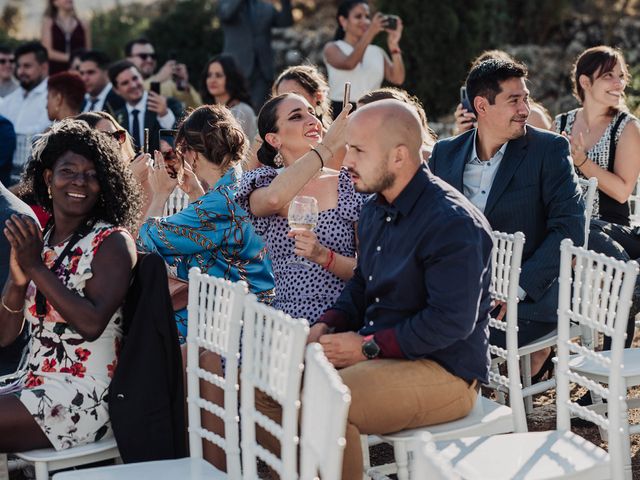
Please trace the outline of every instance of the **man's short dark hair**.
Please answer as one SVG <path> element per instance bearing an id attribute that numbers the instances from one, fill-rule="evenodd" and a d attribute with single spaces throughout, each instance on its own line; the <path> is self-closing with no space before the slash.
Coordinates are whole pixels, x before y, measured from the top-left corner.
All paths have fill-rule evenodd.
<path id="1" fill-rule="evenodd" d="M 117 83 L 116 78 L 124 71 L 128 69 L 133 67 L 137 71 L 139 72 L 138 68 L 131 62 L 127 60 L 122 60 L 117 62 L 116 62 L 109 67 L 108 74 L 110 81 L 115 88 L 117 88 Z"/>
<path id="2" fill-rule="evenodd" d="M 490 104 L 494 104 L 496 96 L 502 91 L 500 83 L 512 78 L 526 78 L 528 73 L 526 66 L 518 62 L 493 58 L 481 62 L 472 68 L 467 78 L 466 83 L 467 94 L 472 107 L 475 113 L 474 98 L 480 96 L 487 98 Z"/>
<path id="3" fill-rule="evenodd" d="M 111 62 L 109 56 L 105 53 L 101 51 L 97 50 L 88 50 L 79 57 L 81 62 L 89 61 L 93 62 L 97 65 L 100 70 L 107 70 Z"/>
<path id="4" fill-rule="evenodd" d="M 8 47 L 9 46 L 4 45 L 0 45 L 0 53 L 2 54 L 9 55 L 13 53 L 13 50 Z"/>
<path id="5" fill-rule="evenodd" d="M 15 50 L 14 54 L 16 61 L 22 56 L 28 54 L 33 53 L 38 63 L 41 64 L 48 62 L 48 54 L 47 49 L 39 42 L 35 41 L 22 44 Z"/>
<path id="6" fill-rule="evenodd" d="M 125 55 L 126 57 L 130 57 L 132 56 L 132 52 L 133 46 L 138 44 L 143 45 L 144 45 L 148 44 L 153 45 L 151 41 L 148 38 L 144 37 L 141 37 L 134 39 L 126 43 L 125 48 Z"/>

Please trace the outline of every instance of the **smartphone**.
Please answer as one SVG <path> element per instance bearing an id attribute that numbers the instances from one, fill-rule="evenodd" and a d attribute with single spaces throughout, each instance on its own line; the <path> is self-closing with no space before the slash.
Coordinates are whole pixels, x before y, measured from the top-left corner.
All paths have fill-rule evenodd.
<path id="1" fill-rule="evenodd" d="M 149 128 L 144 128 L 144 142 L 143 140 L 144 148 L 144 153 L 149 153 Z"/>
<path id="2" fill-rule="evenodd" d="M 398 25 L 398 19 L 399 17 L 395 15 L 385 15 L 384 19 L 385 29 L 390 30 L 396 30 Z"/>
<path id="3" fill-rule="evenodd" d="M 344 87 L 343 108 L 344 109 L 350 102 L 350 95 L 351 83 L 349 82 L 345 82 Z"/>
<path id="4" fill-rule="evenodd" d="M 461 88 L 460 86 L 460 103 L 462 104 L 463 108 L 469 112 L 473 112 L 474 111 L 469 100 L 467 93 L 466 86 L 462 86 Z"/>
<path id="5" fill-rule="evenodd" d="M 150 85 L 150 91 L 151 91 L 159 95 L 160 93 L 160 82 L 151 82 Z"/>
<path id="6" fill-rule="evenodd" d="M 177 134 L 177 130 L 171 129 L 159 129 L 159 145 L 160 151 L 163 156 L 168 174 L 173 178 L 178 178 L 179 174 L 181 176 L 183 169 L 183 159 L 177 156 L 175 150 L 175 139 Z"/>

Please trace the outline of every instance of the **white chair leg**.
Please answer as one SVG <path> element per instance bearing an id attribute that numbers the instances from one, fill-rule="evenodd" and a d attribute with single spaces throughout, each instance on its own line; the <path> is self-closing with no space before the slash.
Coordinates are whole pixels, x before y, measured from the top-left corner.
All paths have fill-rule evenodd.
<path id="1" fill-rule="evenodd" d="M 522 385 L 524 389 L 531 386 L 531 355 L 524 355 L 521 360 L 521 365 Z M 530 414 L 533 410 L 533 403 L 531 394 L 524 397 L 525 414 Z"/>
<path id="2" fill-rule="evenodd" d="M 8 459 L 7 455 L 5 454 L 0 454 L 0 480 L 9 480 Z"/>
<path id="3" fill-rule="evenodd" d="M 363 480 L 368 480 L 371 478 L 367 474 L 368 470 L 371 468 L 370 455 L 368 440 L 368 435 L 360 435 L 361 448 L 362 452 L 363 462 Z"/>
<path id="4" fill-rule="evenodd" d="M 496 401 L 502 405 L 506 405 L 506 399 L 505 395 L 503 391 L 497 388 L 496 393 Z M 493 374 L 499 375 L 499 370 L 500 366 L 496 364 L 497 365 L 492 365 L 491 370 Z"/>
<path id="5" fill-rule="evenodd" d="M 48 466 L 46 462 L 35 462 L 34 466 L 35 468 L 35 480 L 49 480 L 49 477 Z"/>
<path id="6" fill-rule="evenodd" d="M 397 468 L 397 476 L 398 480 L 409 480 L 408 463 L 408 453 L 406 443 L 401 441 L 396 441 L 393 445 L 394 451 L 394 455 Z"/>

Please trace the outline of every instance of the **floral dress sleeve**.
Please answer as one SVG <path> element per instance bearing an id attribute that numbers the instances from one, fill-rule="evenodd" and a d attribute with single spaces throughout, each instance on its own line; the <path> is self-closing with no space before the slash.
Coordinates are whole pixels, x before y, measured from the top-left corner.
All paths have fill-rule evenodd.
<path id="1" fill-rule="evenodd" d="M 267 232 L 270 224 L 270 217 L 258 217 L 253 215 L 250 210 L 249 202 L 249 198 L 252 192 L 256 189 L 268 186 L 278 175 L 277 170 L 271 167 L 265 166 L 243 173 L 236 197 L 238 204 L 247 212 L 256 232 L 262 236 Z"/>
<path id="2" fill-rule="evenodd" d="M 338 213 L 341 218 L 353 222 L 357 222 L 358 221 L 363 204 L 368 195 L 362 194 L 355 191 L 353 184 L 350 179 L 349 172 L 345 169 L 341 169 L 338 179 Z"/>

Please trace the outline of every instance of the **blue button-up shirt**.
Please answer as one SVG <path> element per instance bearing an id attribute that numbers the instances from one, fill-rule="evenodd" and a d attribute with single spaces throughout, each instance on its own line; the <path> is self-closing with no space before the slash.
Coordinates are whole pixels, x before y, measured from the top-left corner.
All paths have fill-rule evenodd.
<path id="1" fill-rule="evenodd" d="M 489 194 L 499 167 L 507 147 L 508 142 L 503 145 L 494 155 L 493 157 L 486 161 L 482 161 L 477 154 L 477 130 L 474 134 L 473 148 L 471 155 L 465 166 L 463 174 L 463 192 L 465 197 L 475 206 L 481 211 L 484 212 Z"/>
<path id="2" fill-rule="evenodd" d="M 383 356 L 413 359 L 432 358 L 452 373 L 467 380 L 477 379 L 486 383 L 489 369 L 488 338 L 490 259 L 492 246 L 491 231 L 486 219 L 458 191 L 430 173 L 426 167 L 420 169 L 392 204 L 388 204 L 381 195 L 372 195 L 363 208 L 358 225 L 359 243 L 358 267 L 334 306 L 344 320 L 340 326 L 330 320 L 326 322 L 340 330 L 354 330 L 363 335 L 374 334 Z"/>

